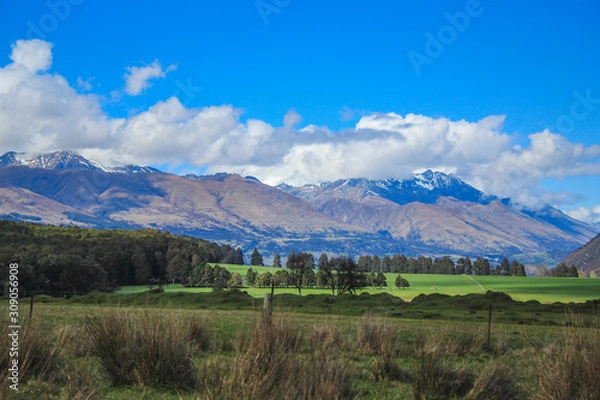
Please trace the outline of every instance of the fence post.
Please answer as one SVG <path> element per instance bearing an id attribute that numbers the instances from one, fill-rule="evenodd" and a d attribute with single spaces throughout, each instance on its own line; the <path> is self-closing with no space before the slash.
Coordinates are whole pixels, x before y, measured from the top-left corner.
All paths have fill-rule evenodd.
<path id="1" fill-rule="evenodd" d="M 271 292 L 269 293 L 265 293 L 264 297 L 263 312 L 263 319 L 265 323 L 270 323 L 273 309 L 273 305 L 274 289 L 275 285 L 274 284 L 274 280 L 272 280 L 271 285 Z"/>

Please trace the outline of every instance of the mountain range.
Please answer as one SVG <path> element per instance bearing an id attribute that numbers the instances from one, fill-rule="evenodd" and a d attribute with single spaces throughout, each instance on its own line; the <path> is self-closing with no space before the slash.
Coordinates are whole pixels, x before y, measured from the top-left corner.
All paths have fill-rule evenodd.
<path id="1" fill-rule="evenodd" d="M 98 228 L 154 228 L 242 247 L 246 251 L 258 246 L 267 258 L 277 252 L 284 255 L 291 250 L 357 255 L 362 254 L 383 254 L 480 256 L 517 258 L 521 262 L 554 265 L 597 235 L 597 228 L 571 218 L 549 205 L 539 210 L 527 210 L 504 199 L 484 194 L 455 176 L 429 170 L 406 180 L 384 180 L 350 179 L 298 187 L 283 184 L 276 187 L 269 186 L 254 178 L 231 174 L 177 176 L 148 167 L 133 166 L 107 168 L 72 151 L 60 151 L 31 157 L 11 151 L 0 157 L 0 218 L 33 221 L 50 224 L 73 224 Z"/>

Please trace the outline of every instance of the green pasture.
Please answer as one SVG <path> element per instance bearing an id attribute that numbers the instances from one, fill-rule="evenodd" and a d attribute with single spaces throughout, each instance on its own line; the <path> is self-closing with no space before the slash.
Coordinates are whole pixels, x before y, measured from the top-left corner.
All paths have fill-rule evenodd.
<path id="1" fill-rule="evenodd" d="M 397 274 L 386 274 L 388 287 L 380 288 L 368 288 L 357 292 L 374 294 L 381 293 L 388 293 L 409 301 L 421 294 L 429 294 L 436 293 L 450 295 L 462 295 L 476 293 L 484 293 L 488 290 L 506 293 L 516 300 L 521 301 L 536 300 L 542 303 L 548 303 L 561 302 L 565 303 L 574 302 L 578 303 L 600 298 L 600 279 L 571 278 L 527 277 L 473 276 L 455 275 L 401 274 L 410 282 L 410 288 L 398 289 L 394 286 L 394 281 Z M 209 292 L 211 288 L 186 288 L 180 285 L 168 285 L 164 287 L 166 292 L 186 292 L 190 293 Z M 250 266 L 246 265 L 229 265 L 219 264 L 232 272 L 237 272 L 244 278 Z M 123 294 L 142 292 L 148 290 L 147 286 L 123 287 L 116 293 Z M 271 289 L 265 288 L 242 288 L 253 297 L 261 297 Z M 302 288 L 302 295 L 317 294 L 330 294 L 330 290 L 313 288 Z M 252 266 L 253 270 L 259 273 L 269 272 L 274 273 L 278 270 L 271 267 L 260 267 Z M 291 288 L 276 288 L 276 294 L 288 293 L 297 294 L 297 289 Z"/>

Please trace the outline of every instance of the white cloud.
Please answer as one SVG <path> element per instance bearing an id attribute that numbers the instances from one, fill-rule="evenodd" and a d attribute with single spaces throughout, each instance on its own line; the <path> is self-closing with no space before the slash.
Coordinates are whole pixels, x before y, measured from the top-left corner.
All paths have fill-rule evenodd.
<path id="1" fill-rule="evenodd" d="M 579 207 L 574 209 L 567 212 L 568 215 L 575 219 L 589 223 L 596 223 L 600 222 L 600 205 L 597 205 L 591 208 Z"/>
<path id="2" fill-rule="evenodd" d="M 294 109 L 288 111 L 284 117 L 284 126 L 289 129 L 293 128 L 296 125 L 301 122 L 302 118 L 301 117 Z"/>
<path id="3" fill-rule="evenodd" d="M 175 97 L 158 102 L 146 110 L 124 118 L 112 118 L 103 111 L 98 97 L 88 93 L 78 93 L 61 75 L 44 73 L 52 64 L 51 43 L 34 40 L 16 42 L 11 57 L 12 63 L 0 69 L 0 151 L 14 150 L 32 153 L 64 149 L 74 149 L 107 165 L 132 164 L 169 165 L 173 168 L 207 168 L 211 172 L 236 172 L 255 176 L 271 185 L 283 182 L 299 184 L 354 177 L 379 178 L 407 178 L 414 172 L 430 168 L 456 174 L 487 193 L 510 198 L 529 206 L 545 202 L 560 204 L 573 195 L 568 193 L 548 193 L 541 189 L 540 182 L 548 178 L 565 179 L 569 177 L 600 174 L 600 145 L 587 147 L 571 142 L 564 137 L 547 131 L 531 134 L 527 145 L 516 147 L 511 136 L 501 131 L 505 116 L 490 116 L 477 121 L 456 121 L 413 114 L 406 115 L 374 113 L 363 115 L 354 128 L 338 132 L 316 125 L 299 126 L 302 117 L 292 110 L 285 114 L 282 127 L 275 127 L 263 121 L 251 119 L 241 122 L 242 111 L 230 105 L 188 109 Z M 152 77 L 164 77 L 170 68 L 164 69 L 156 62 L 150 66 L 130 70 L 131 93 L 140 93 Z M 81 80 L 78 85 L 83 88 L 91 82 Z"/>
<path id="4" fill-rule="evenodd" d="M 177 66 L 173 65 L 168 66 L 164 71 L 157 59 L 152 64 L 142 67 L 127 67 L 128 73 L 125 74 L 126 86 L 125 91 L 128 95 L 135 96 L 139 95 L 144 90 L 151 87 L 150 79 L 165 78 L 167 73 L 176 70 Z"/>
<path id="5" fill-rule="evenodd" d="M 12 52 L 9 58 L 14 62 L 13 67 L 22 67 L 26 69 L 31 73 L 35 73 L 48 70 L 52 63 L 52 54 L 51 50 L 53 46 L 51 43 L 36 39 L 27 41 L 23 40 L 19 40 L 14 44 L 12 46 Z"/>

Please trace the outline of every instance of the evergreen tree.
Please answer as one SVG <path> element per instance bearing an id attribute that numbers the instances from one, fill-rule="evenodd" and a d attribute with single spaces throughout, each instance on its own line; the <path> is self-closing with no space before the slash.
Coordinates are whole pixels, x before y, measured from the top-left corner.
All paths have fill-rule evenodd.
<path id="1" fill-rule="evenodd" d="M 456 274 L 459 275 L 465 274 L 465 260 L 464 258 L 460 258 L 457 260 L 456 267 Z"/>
<path id="2" fill-rule="evenodd" d="M 571 265 L 569 268 L 567 276 L 570 277 L 578 278 L 579 276 L 578 271 L 575 265 Z"/>
<path id="3" fill-rule="evenodd" d="M 244 261 L 243 254 L 241 248 L 237 248 L 235 251 L 233 260 L 233 264 L 240 265 L 244 265 Z"/>
<path id="4" fill-rule="evenodd" d="M 473 275 L 474 271 L 473 270 L 473 266 L 471 261 L 469 257 L 467 256 L 464 261 L 464 274 L 469 275 Z"/>
<path id="5" fill-rule="evenodd" d="M 391 267 L 392 261 L 390 256 L 387 255 L 383 257 L 383 258 L 381 261 L 381 265 L 380 272 L 387 273 L 391 272 Z"/>
<path id="6" fill-rule="evenodd" d="M 273 260 L 273 267 L 276 268 L 281 268 L 282 266 L 282 265 L 279 253 L 276 253 Z"/>
<path id="7" fill-rule="evenodd" d="M 511 274 L 509 260 L 505 257 L 504 257 L 498 269 L 498 275 L 502 275 L 502 276 Z"/>
<path id="8" fill-rule="evenodd" d="M 256 247 L 255 247 L 251 256 L 251 265 L 256 266 L 263 266 L 263 257 L 258 251 Z"/>
<path id="9" fill-rule="evenodd" d="M 358 262 L 358 267 L 359 271 L 364 272 L 370 272 L 371 270 L 372 262 L 372 258 L 369 256 L 360 256 Z"/>
<path id="10" fill-rule="evenodd" d="M 370 268 L 370 272 L 381 272 L 381 261 L 378 255 L 374 255 L 372 258 L 372 260 Z"/>

